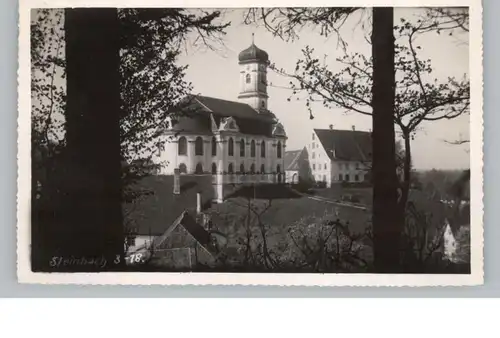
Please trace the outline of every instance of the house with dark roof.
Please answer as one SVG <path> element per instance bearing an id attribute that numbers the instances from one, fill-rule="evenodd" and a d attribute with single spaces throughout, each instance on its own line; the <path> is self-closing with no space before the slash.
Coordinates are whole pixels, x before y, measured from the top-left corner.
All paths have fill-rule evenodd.
<path id="1" fill-rule="evenodd" d="M 306 146 L 302 149 L 298 150 L 286 151 L 285 154 L 285 168 L 286 182 L 289 183 L 296 184 L 302 181 L 310 181 L 312 178 L 312 174 L 308 159 L 308 152 Z"/>
<path id="2" fill-rule="evenodd" d="M 335 183 L 348 182 L 370 182 L 369 168 L 371 167 L 372 151 L 372 138 L 370 132 L 362 131 L 356 131 L 353 126 L 352 130 L 320 129 L 314 129 L 310 141 L 307 145 L 308 161 L 311 168 L 312 176 L 316 182 L 325 182 L 328 187 Z"/>
<path id="3" fill-rule="evenodd" d="M 216 200 L 220 201 L 224 199 L 225 186 L 229 185 L 250 183 L 269 184 L 284 182 L 284 159 L 287 137 L 283 126 L 268 108 L 267 80 L 268 54 L 259 48 L 252 42 L 251 46 L 241 52 L 238 58 L 240 68 L 239 81 L 240 92 L 235 102 L 201 95 L 191 95 L 184 100 L 183 109 L 179 112 L 173 112 L 165 131 L 166 139 L 164 147 L 160 147 L 156 160 L 163 164 L 161 174 L 172 175 L 176 170 L 181 174 L 208 175 L 212 177 L 215 188 Z"/>

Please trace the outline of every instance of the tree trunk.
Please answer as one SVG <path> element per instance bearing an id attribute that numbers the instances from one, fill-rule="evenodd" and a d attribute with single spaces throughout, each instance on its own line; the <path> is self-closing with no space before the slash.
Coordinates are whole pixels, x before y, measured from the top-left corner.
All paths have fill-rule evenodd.
<path id="1" fill-rule="evenodd" d="M 383 7 L 373 8 L 372 52 L 373 60 L 373 133 L 373 220 L 374 252 L 375 268 L 377 272 L 399 272 L 399 257 L 401 226 L 397 210 L 397 190 L 398 182 L 396 170 L 394 116 L 395 82 L 393 18 L 393 8 Z"/>
<path id="2" fill-rule="evenodd" d="M 65 9 L 65 26 L 67 74 L 66 141 L 62 167 L 61 199 L 57 202 L 56 219 L 50 226 L 50 241 L 49 256 L 69 260 L 56 267 L 48 266 L 58 271 L 104 271 L 124 269 L 124 235 L 121 208 L 121 169 L 119 125 L 120 111 L 118 18 L 116 9 Z"/>
<path id="3" fill-rule="evenodd" d="M 404 131 L 403 132 L 403 136 L 405 147 L 405 154 L 403 170 L 403 180 L 401 198 L 399 202 L 400 210 L 402 214 L 402 217 L 404 217 L 407 203 L 409 195 L 411 180 L 411 143 L 410 134 Z M 404 221 L 404 218 L 401 220 Z"/>

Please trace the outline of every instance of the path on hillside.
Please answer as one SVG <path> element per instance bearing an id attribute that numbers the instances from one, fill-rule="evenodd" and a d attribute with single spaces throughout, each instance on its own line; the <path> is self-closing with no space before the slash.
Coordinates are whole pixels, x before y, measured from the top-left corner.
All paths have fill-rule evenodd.
<path id="1" fill-rule="evenodd" d="M 355 205 L 347 203 L 340 202 L 327 198 L 319 196 L 312 196 L 305 193 L 300 192 L 294 189 L 290 188 L 292 190 L 296 193 L 304 197 L 314 200 L 327 203 L 336 205 L 341 206 L 353 208 L 365 211 L 367 210 L 367 207 Z"/>

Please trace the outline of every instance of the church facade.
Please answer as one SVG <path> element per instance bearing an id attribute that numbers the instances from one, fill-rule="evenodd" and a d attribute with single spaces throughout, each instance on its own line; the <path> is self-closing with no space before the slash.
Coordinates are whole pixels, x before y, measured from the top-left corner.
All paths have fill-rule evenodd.
<path id="1" fill-rule="evenodd" d="M 210 175 L 217 188 L 218 201 L 222 199 L 224 185 L 231 184 L 260 183 L 277 183 L 284 182 L 284 156 L 287 138 L 284 128 L 273 113 L 268 110 L 267 77 L 267 69 L 269 62 L 268 54 L 253 44 L 240 53 L 238 59 L 240 68 L 239 81 L 240 91 L 236 102 L 198 95 L 189 96 L 185 101 L 185 109 L 180 113 L 174 113 L 168 124 L 166 143 L 158 155 L 162 165 L 161 174 L 170 175 L 176 173 L 183 175 Z"/>

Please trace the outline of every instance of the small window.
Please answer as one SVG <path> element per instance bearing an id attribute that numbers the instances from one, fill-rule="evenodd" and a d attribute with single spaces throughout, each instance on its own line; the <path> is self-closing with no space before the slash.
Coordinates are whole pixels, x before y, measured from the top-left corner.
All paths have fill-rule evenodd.
<path id="1" fill-rule="evenodd" d="M 252 163 L 250 168 L 250 172 L 251 174 L 255 174 L 255 164 Z"/>
<path id="2" fill-rule="evenodd" d="M 212 174 L 217 174 L 217 168 L 216 163 L 212 163 Z"/>
<path id="3" fill-rule="evenodd" d="M 277 158 L 281 158 L 282 156 L 282 146 L 280 141 L 278 141 L 277 146 Z"/>
<path id="4" fill-rule="evenodd" d="M 251 75 L 250 74 L 246 74 L 245 80 L 246 78 L 246 83 L 250 83 L 251 81 Z"/>
<path id="5" fill-rule="evenodd" d="M 196 165 L 195 174 L 203 174 L 203 167 L 201 163 L 199 163 Z"/>
<path id="6" fill-rule="evenodd" d="M 256 149 L 255 141 L 253 139 L 251 142 L 251 157 L 255 157 Z"/>
<path id="7" fill-rule="evenodd" d="M 231 163 L 229 163 L 228 168 L 228 172 L 229 174 L 233 174 L 234 172 L 233 164 Z"/>
<path id="8" fill-rule="evenodd" d="M 241 139 L 240 142 L 240 156 L 243 157 L 245 156 L 245 143 L 244 139 Z"/>
<path id="9" fill-rule="evenodd" d="M 216 156 L 217 154 L 217 141 L 215 137 L 213 137 L 212 140 L 212 156 Z"/>
<path id="10" fill-rule="evenodd" d="M 343 175 L 341 174 L 339 174 L 339 181 L 343 181 Z"/>
<path id="11" fill-rule="evenodd" d="M 261 101 L 261 108 L 265 108 L 265 102 L 263 101 Z"/>
<path id="12" fill-rule="evenodd" d="M 187 168 L 185 164 L 183 163 L 182 162 L 179 166 L 179 172 L 182 173 L 186 174 L 187 172 Z"/>
<path id="13" fill-rule="evenodd" d="M 261 164 L 261 170 L 260 168 L 261 174 L 263 174 L 265 173 L 265 168 L 264 164 Z"/>
<path id="14" fill-rule="evenodd" d="M 326 171 L 327 167 L 327 163 L 324 164 L 324 168 Z"/>
<path id="15" fill-rule="evenodd" d="M 345 179 L 348 183 L 350 181 L 350 177 L 348 173 L 346 176 L 345 174 Z"/>
<path id="16" fill-rule="evenodd" d="M 313 168 L 314 171 L 316 168 L 315 164 L 313 162 L 313 166 L 312 164 Z"/>
<path id="17" fill-rule="evenodd" d="M 200 156 L 203 155 L 203 139 L 201 137 L 197 137 L 195 141 L 195 154 L 196 156 Z"/>
<path id="18" fill-rule="evenodd" d="M 241 163 L 240 166 L 240 172 L 242 175 L 245 171 L 244 163 Z"/>
<path id="19" fill-rule="evenodd" d="M 186 155 L 187 153 L 187 141 L 185 137 L 184 136 L 180 138 L 178 142 L 178 155 Z"/>
<path id="20" fill-rule="evenodd" d="M 264 158 L 266 154 L 266 149 L 265 142 L 263 139 L 261 142 L 261 157 Z"/>
<path id="21" fill-rule="evenodd" d="M 277 166 L 277 173 L 281 173 L 281 168 L 279 164 Z"/>
<path id="22" fill-rule="evenodd" d="M 234 142 L 232 138 L 230 138 L 228 142 L 228 156 L 234 156 Z"/>

